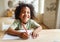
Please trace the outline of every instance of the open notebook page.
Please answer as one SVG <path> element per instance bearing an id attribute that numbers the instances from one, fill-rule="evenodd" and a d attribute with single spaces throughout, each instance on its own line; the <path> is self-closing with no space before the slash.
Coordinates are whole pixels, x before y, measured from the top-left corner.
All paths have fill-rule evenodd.
<path id="1" fill-rule="evenodd" d="M 4 40 L 20 40 L 22 38 L 19 37 L 6 34 L 5 34 L 3 38 L 1 39 Z M 27 30 L 28 32 L 28 34 L 32 33 L 33 30 Z M 17 32 L 25 32 L 25 30 L 20 30 Z M 30 36 L 29 34 L 29 39 L 32 39 L 31 35 Z"/>

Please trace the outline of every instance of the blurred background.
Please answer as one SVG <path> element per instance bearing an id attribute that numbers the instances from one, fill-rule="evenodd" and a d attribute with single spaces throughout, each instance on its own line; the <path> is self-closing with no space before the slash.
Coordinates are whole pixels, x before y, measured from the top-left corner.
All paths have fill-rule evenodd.
<path id="1" fill-rule="evenodd" d="M 15 15 L 14 12 L 19 3 L 25 2 L 23 3 L 29 3 L 33 5 L 35 9 L 35 15 L 37 19 L 34 20 L 39 23 L 43 28 L 44 29 L 59 29 L 60 27 L 60 0 L 0 0 L 0 30 L 3 30 L 5 28 L 9 28 L 6 26 L 10 26 L 13 22 L 15 17 L 13 16 Z M 4 26 L 5 26 L 5 27 L 4 28 Z"/>

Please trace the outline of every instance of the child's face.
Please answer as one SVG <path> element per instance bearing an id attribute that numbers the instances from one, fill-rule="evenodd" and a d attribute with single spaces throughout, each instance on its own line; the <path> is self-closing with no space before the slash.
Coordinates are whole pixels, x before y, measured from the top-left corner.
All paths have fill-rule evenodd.
<path id="1" fill-rule="evenodd" d="M 30 8 L 28 7 L 23 7 L 21 10 L 19 18 L 20 18 L 23 23 L 26 23 L 30 18 Z"/>

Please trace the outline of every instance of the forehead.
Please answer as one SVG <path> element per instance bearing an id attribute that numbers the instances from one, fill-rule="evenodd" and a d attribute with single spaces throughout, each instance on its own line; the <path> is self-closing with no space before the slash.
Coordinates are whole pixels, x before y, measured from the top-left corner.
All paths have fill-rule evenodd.
<path id="1" fill-rule="evenodd" d="M 24 7 L 22 7 L 21 10 L 30 10 L 30 8 L 26 6 Z"/>

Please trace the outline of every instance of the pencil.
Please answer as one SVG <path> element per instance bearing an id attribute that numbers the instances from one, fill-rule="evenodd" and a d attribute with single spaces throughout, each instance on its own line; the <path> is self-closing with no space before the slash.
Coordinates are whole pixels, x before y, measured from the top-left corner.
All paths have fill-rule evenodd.
<path id="1" fill-rule="evenodd" d="M 22 24 L 24 29 L 25 29 L 26 33 L 28 33 L 26 27 L 25 28 L 24 24 Z"/>

